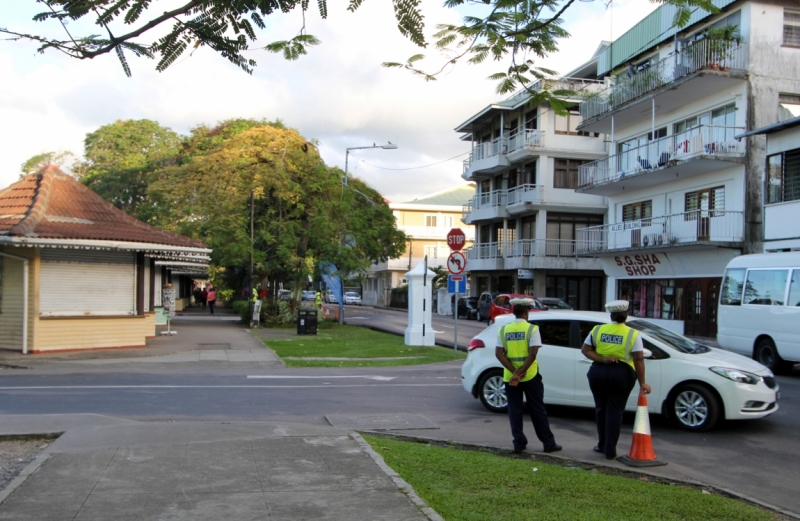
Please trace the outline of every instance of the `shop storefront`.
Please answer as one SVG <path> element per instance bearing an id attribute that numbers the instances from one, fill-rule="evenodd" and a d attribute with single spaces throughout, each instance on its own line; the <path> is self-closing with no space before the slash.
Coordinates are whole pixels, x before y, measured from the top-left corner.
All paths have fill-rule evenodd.
<path id="1" fill-rule="evenodd" d="M 715 338 L 717 330 L 717 320 L 716 313 L 721 277 L 728 262 L 738 254 L 737 250 L 717 249 L 706 249 L 697 251 L 626 254 L 602 258 L 604 270 L 609 277 L 608 293 L 616 298 L 627 300 L 631 303 L 630 313 L 631 317 L 640 317 L 675 322 L 664 326 L 690 336 Z"/>

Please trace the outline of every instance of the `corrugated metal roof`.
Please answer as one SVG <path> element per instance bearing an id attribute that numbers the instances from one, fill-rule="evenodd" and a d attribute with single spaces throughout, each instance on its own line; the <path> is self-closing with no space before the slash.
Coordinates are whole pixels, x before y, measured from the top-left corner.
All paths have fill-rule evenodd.
<path id="1" fill-rule="evenodd" d="M 707 11 L 697 8 L 693 12 L 687 25 L 681 29 L 674 25 L 674 19 L 678 9 L 674 4 L 664 4 L 644 18 L 637 24 L 617 39 L 606 49 L 600 54 L 598 64 L 598 76 L 605 74 L 634 57 L 661 43 L 670 39 L 676 34 L 701 21 L 710 16 Z M 712 0 L 712 3 L 720 9 L 733 3 L 737 0 Z"/>

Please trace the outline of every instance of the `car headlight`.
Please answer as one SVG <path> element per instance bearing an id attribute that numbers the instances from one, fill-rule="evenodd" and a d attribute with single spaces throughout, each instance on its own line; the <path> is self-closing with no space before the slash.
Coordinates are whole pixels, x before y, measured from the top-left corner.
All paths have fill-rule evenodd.
<path id="1" fill-rule="evenodd" d="M 745 383 L 754 385 L 762 381 L 762 377 L 758 375 L 743 370 L 720 367 L 710 367 L 709 369 L 713 372 L 719 375 L 739 383 Z"/>

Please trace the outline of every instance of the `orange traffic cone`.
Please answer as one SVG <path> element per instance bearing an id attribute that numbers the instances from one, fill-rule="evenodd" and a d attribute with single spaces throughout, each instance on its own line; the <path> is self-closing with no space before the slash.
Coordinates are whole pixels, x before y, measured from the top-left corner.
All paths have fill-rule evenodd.
<path id="1" fill-rule="evenodd" d="M 652 440 L 649 421 L 649 416 L 646 395 L 644 392 L 640 392 L 638 400 L 636 416 L 635 417 L 632 445 L 628 456 L 621 456 L 616 459 L 627 465 L 637 467 L 643 467 L 662 466 L 667 464 L 666 462 L 658 461 L 652 446 Z"/>

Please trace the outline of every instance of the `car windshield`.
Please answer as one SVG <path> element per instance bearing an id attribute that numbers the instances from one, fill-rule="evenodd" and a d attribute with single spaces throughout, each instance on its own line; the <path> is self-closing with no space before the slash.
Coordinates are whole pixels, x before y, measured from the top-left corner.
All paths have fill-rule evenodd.
<path id="1" fill-rule="evenodd" d="M 672 331 L 644 320 L 629 320 L 625 322 L 629 327 L 645 333 L 669 345 L 679 351 L 684 353 L 695 354 L 708 352 L 710 349 Z"/>
<path id="2" fill-rule="evenodd" d="M 546 306 L 552 309 L 563 309 L 568 310 L 572 309 L 569 305 L 564 302 L 560 300 L 551 301 L 549 300 L 543 302 Z"/>

